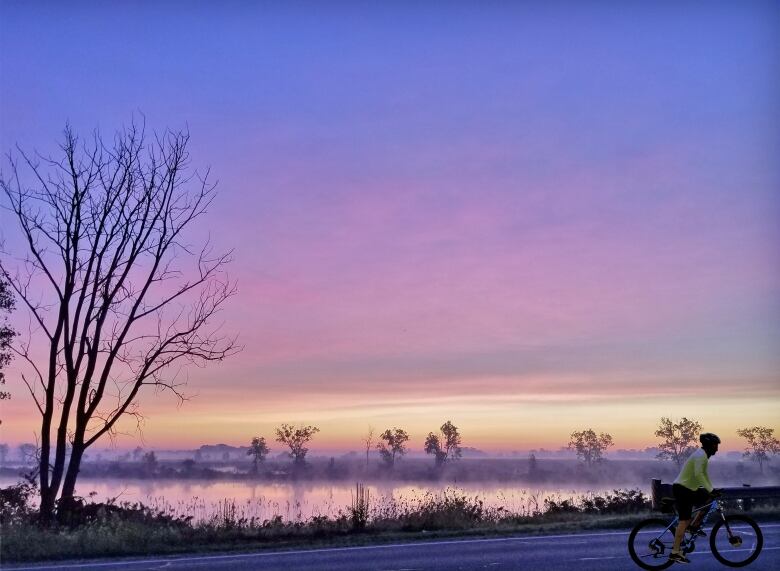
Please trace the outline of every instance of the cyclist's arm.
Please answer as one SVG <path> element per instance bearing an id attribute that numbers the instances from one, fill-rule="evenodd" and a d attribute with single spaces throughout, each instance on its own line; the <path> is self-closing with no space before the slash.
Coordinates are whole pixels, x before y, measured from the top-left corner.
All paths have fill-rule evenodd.
<path id="1" fill-rule="evenodd" d="M 694 466 L 695 476 L 697 481 L 706 489 L 708 493 L 712 493 L 714 488 L 709 478 L 707 470 L 707 458 L 702 461 L 696 462 Z"/>

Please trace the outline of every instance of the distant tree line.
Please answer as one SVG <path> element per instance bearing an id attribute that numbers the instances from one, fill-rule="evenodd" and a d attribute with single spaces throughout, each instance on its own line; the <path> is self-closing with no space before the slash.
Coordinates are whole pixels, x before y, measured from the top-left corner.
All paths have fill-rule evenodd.
<path id="1" fill-rule="evenodd" d="M 403 429 L 395 427 L 387 429 L 381 433 L 376 441 L 374 428 L 370 426 L 363 442 L 368 466 L 370 450 L 376 449 L 386 467 L 391 470 L 397 461 L 408 452 L 407 444 L 410 438 L 408 433 Z M 426 439 L 424 449 L 426 453 L 434 456 L 436 466 L 440 467 L 449 461 L 457 460 L 462 456 L 461 436 L 457 427 L 449 419 L 440 428 L 438 433 L 431 432 Z M 288 454 L 296 468 L 302 468 L 306 463 L 306 456 L 309 450 L 308 444 L 321 429 L 312 425 L 297 426 L 285 423 L 275 429 L 276 441 L 290 448 Z M 252 472 L 257 473 L 260 464 L 264 462 L 270 450 L 264 437 L 254 436 L 246 453 L 252 460 Z"/>
<path id="2" fill-rule="evenodd" d="M 661 460 L 670 460 L 680 469 L 685 461 L 699 446 L 699 439 L 702 429 L 701 422 L 684 417 L 677 421 L 667 417 L 662 417 L 654 434 L 660 441 L 657 446 L 658 450 L 657 458 Z M 737 429 L 737 435 L 748 440 L 743 456 L 757 463 L 762 474 L 765 465 L 769 462 L 770 456 L 780 453 L 780 441 L 774 437 L 774 429 L 760 426 Z M 602 462 L 607 449 L 613 446 L 613 437 L 607 433 L 598 434 L 592 429 L 573 431 L 567 448 L 574 451 L 579 459 L 589 466 Z M 537 460 L 534 456 L 533 460 L 534 466 Z"/>
<path id="3" fill-rule="evenodd" d="M 679 468 L 691 453 L 698 448 L 702 426 L 700 422 L 684 417 L 679 420 L 662 417 L 654 434 L 659 439 L 656 458 L 671 461 Z M 391 427 L 377 435 L 374 427 L 370 426 L 362 440 L 367 466 L 372 449 L 377 452 L 385 469 L 392 471 L 398 461 L 409 452 L 410 434 L 403 428 Z M 565 448 L 573 452 L 587 469 L 605 462 L 607 451 L 615 444 L 611 434 L 587 428 L 573 431 Z M 429 432 L 424 442 L 423 451 L 433 459 L 435 468 L 442 468 L 449 463 L 461 459 L 463 451 L 460 429 L 448 420 L 442 424 L 436 432 Z M 295 425 L 284 423 L 275 429 L 275 441 L 285 446 L 294 470 L 305 468 L 310 443 L 321 429 L 313 425 Z M 758 464 L 761 474 L 773 455 L 780 454 L 780 441 L 774 437 L 774 429 L 760 426 L 737 429 L 737 435 L 748 442 L 742 456 Z M 254 436 L 244 452 L 251 462 L 250 474 L 257 474 L 272 450 L 264 436 Z M 154 452 L 137 447 L 134 451 L 126 453 L 126 457 L 142 464 L 144 473 L 152 476 L 158 469 L 158 460 Z M 26 465 L 37 460 L 38 451 L 36 445 L 24 444 L 19 447 L 19 453 Z M 203 458 L 202 450 L 197 450 L 194 459 L 183 460 L 182 467 L 185 473 L 192 473 L 197 462 Z M 532 452 L 528 458 L 530 476 L 539 472 L 537 456 Z M 6 462 L 9 452 L 8 444 L 0 444 L 0 466 Z M 221 452 L 222 461 L 230 459 L 229 449 Z M 214 446 L 218 454 L 227 445 Z M 331 459 L 331 472 L 335 461 Z"/>
<path id="4" fill-rule="evenodd" d="M 662 417 L 654 434 L 659 439 L 657 459 L 673 461 L 679 467 L 698 446 L 698 438 L 702 429 L 701 423 L 684 417 L 676 422 L 667 417 Z M 365 461 L 368 466 L 370 450 L 377 450 L 385 468 L 392 470 L 396 463 L 407 454 L 410 437 L 407 431 L 398 427 L 388 428 L 376 437 L 375 429 L 370 425 L 362 441 L 365 453 Z M 604 432 L 597 433 L 593 428 L 572 431 L 567 447 L 587 468 L 604 462 L 607 450 L 615 445 L 611 434 Z M 429 432 L 424 443 L 424 452 L 433 457 L 435 466 L 439 468 L 462 457 L 462 438 L 458 427 L 448 420 L 440 426 L 438 432 Z M 748 444 L 743 456 L 757 462 L 762 473 L 771 456 L 780 453 L 780 441 L 773 437 L 774 429 L 756 426 L 751 428 L 739 429 L 736 433 L 747 440 Z M 319 430 L 316 426 L 296 426 L 284 424 L 276 429 L 276 441 L 289 447 L 289 454 L 295 466 L 303 466 L 308 449 L 307 445 Z M 254 437 L 246 454 L 251 456 L 255 473 L 270 451 L 263 437 Z M 528 459 L 535 471 L 537 464 L 536 456 L 532 454 Z"/>

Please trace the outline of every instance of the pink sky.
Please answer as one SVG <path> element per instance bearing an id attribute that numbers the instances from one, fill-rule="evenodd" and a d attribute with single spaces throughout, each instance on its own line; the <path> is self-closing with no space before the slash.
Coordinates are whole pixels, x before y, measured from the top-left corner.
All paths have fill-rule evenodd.
<path id="1" fill-rule="evenodd" d="M 219 247 L 236 249 L 231 271 L 241 290 L 221 317 L 245 346 L 242 353 L 222 365 L 188 371 L 191 400 L 180 407 L 166 395 L 144 395 L 144 440 L 152 447 L 183 447 L 219 442 L 242 444 L 286 421 L 321 425 L 314 448 L 356 449 L 366 427 L 405 426 L 419 448 L 426 433 L 449 419 L 462 428 L 465 444 L 495 451 L 564 445 L 571 431 L 589 427 L 614 434 L 617 447 L 649 446 L 660 416 L 695 418 L 725 437 L 727 449 L 739 448 L 735 428 L 756 424 L 776 426 L 780 393 L 780 170 L 777 5 L 759 3 L 677 13 L 671 6 L 555 8 L 540 2 L 474 11 L 465 4 L 445 14 L 422 8 L 246 8 L 239 18 L 203 5 L 183 15 L 166 8 L 80 7 L 63 28 L 57 6 L 42 14 L 33 6 L 4 4 L 1 46 L 3 75 L 16 79 L 0 85 L 0 143 L 51 152 L 65 120 L 84 133 L 97 126 L 109 133 L 143 110 L 150 128 L 189 126 L 194 167 L 211 166 L 221 196 L 192 240 L 209 235 Z M 18 379 L 18 362 L 8 375 L 14 400 L 3 404 L 3 440 L 14 444 L 34 440 L 34 410 Z M 7 213 L 2 213 L 2 234 L 10 247 L 19 247 Z M 121 436 L 119 445 L 133 445 L 139 436 Z M 91 42 L 63 42 L 64 33 Z"/>

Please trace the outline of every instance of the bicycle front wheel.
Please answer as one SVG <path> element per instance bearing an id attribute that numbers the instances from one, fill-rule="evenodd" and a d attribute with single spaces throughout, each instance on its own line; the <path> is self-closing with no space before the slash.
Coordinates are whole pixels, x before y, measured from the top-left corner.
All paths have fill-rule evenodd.
<path id="1" fill-rule="evenodd" d="M 641 522 L 634 527 L 629 536 L 628 545 L 630 556 L 636 564 L 645 569 L 652 570 L 666 569 L 674 563 L 668 559 L 674 543 L 674 529 L 670 525 L 668 520 L 657 518 L 651 518 Z"/>
<path id="2" fill-rule="evenodd" d="M 710 546 L 713 554 L 720 563 L 732 567 L 741 567 L 752 563 L 760 554 L 763 544 L 763 535 L 757 523 L 749 517 L 740 515 L 725 516 L 725 520 L 718 521 L 712 528 L 710 538 Z"/>

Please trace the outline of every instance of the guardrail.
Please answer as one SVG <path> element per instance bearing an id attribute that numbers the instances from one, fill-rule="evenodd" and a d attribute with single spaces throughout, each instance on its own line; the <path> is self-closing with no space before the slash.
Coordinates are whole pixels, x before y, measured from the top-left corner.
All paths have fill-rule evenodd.
<path id="1" fill-rule="evenodd" d="M 772 499 L 780 499 L 780 486 L 766 486 L 754 487 L 744 483 L 742 487 L 734 487 L 722 488 L 723 492 L 723 498 L 733 500 L 741 500 L 743 509 L 749 511 L 755 500 Z M 654 510 L 661 510 L 661 498 L 673 498 L 672 483 L 664 483 L 659 479 L 651 479 L 651 494 L 652 506 Z"/>

